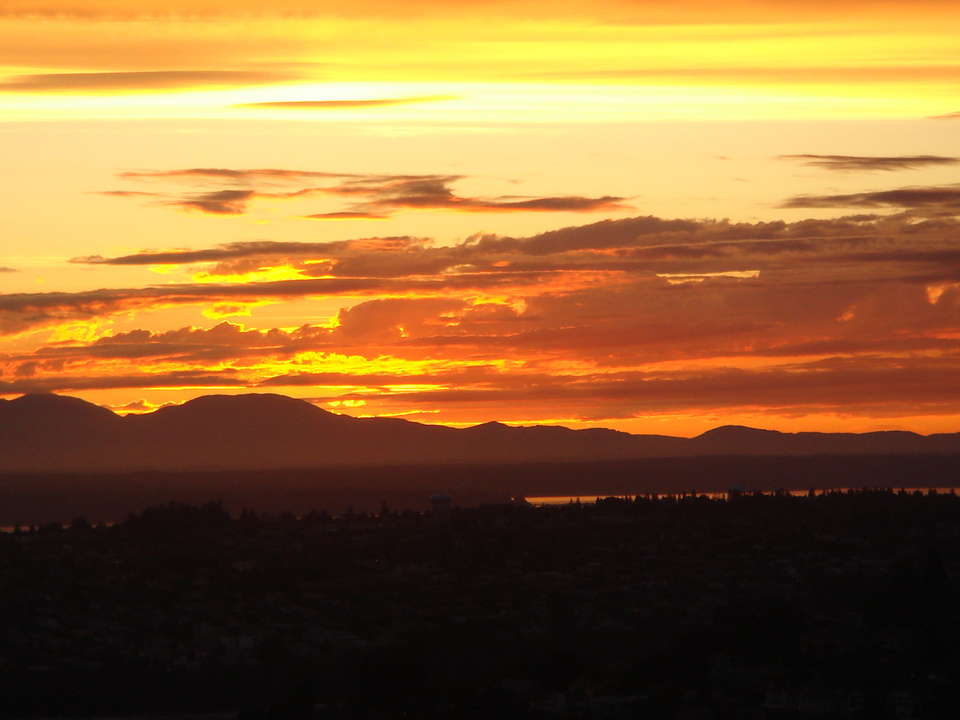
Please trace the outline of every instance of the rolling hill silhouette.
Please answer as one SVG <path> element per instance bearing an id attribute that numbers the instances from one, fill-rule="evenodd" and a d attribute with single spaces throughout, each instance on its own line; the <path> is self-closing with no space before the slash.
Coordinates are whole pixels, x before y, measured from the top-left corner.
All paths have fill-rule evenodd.
<path id="1" fill-rule="evenodd" d="M 564 462 L 715 455 L 791 456 L 881 454 L 960 454 L 960 433 L 923 436 L 907 432 L 877 432 L 861 434 L 786 433 L 735 426 L 720 427 L 691 439 L 654 435 L 635 435 L 607 429 L 574 430 L 553 426 L 511 427 L 494 422 L 463 429 L 426 425 L 395 418 L 357 418 L 331 413 L 302 400 L 271 394 L 250 394 L 234 396 L 206 396 L 147 414 L 123 416 L 76 398 L 54 395 L 26 395 L 13 400 L 0 400 L 0 472 L 94 472 L 268 469 L 368 465 L 415 465 L 422 464 Z"/>

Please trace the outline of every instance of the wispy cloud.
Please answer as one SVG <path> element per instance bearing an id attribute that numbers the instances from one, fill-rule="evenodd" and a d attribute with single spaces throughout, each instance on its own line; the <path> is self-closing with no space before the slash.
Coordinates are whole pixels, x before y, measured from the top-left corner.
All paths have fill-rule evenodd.
<path id="1" fill-rule="evenodd" d="M 11 273 L 20 272 L 20 270 L 16 268 L 13 268 L 4 266 L 0 266 L 0 273 Z"/>
<path id="2" fill-rule="evenodd" d="M 928 187 L 910 187 L 879 191 L 828 195 L 804 195 L 796 196 L 783 203 L 782 208 L 875 208 L 893 207 L 917 209 L 940 209 L 951 212 L 960 211 L 960 185 Z"/>
<path id="3" fill-rule="evenodd" d="M 80 92 L 181 89 L 195 87 L 260 85 L 294 80 L 297 76 L 284 72 L 214 70 L 161 70 L 149 71 L 58 73 L 35 74 L 15 76 L 0 81 L 0 92 Z"/>
<path id="4" fill-rule="evenodd" d="M 106 259 L 99 255 L 75 257 L 70 263 L 118 265 L 175 265 L 179 264 L 216 263 L 254 258 L 268 258 L 300 256 L 317 257 L 376 251 L 395 251 L 408 250 L 423 244 L 423 240 L 407 237 L 393 237 L 319 243 L 252 241 L 231 243 L 212 248 L 197 250 L 148 251 Z"/>
<path id="5" fill-rule="evenodd" d="M 686 67 L 682 66 L 617 68 L 590 70 L 569 69 L 531 73 L 529 77 L 576 81 L 593 80 L 641 80 L 712 84 L 717 82 L 771 84 L 853 83 L 862 84 L 941 80 L 949 81 L 956 77 L 957 69 L 953 63 L 944 63 L 889 65 L 790 65 L 788 61 L 779 66 L 728 66 L 724 64 L 708 67 Z"/>
<path id="6" fill-rule="evenodd" d="M 228 215 L 237 215 L 245 213 L 248 203 L 256 194 L 251 190 L 221 190 L 186 197 L 176 201 L 165 203 L 187 209 L 195 209 L 209 214 Z"/>
<path id="7" fill-rule="evenodd" d="M 0 382 L 0 393 L 9 394 L 114 389 L 153 388 L 176 388 L 189 387 L 217 389 L 222 388 L 241 388 L 246 386 L 246 382 L 229 371 L 205 372 L 186 372 L 130 374 L 116 375 L 93 375 L 87 376 L 77 375 L 69 377 L 41 376 Z"/>
<path id="8" fill-rule="evenodd" d="M 795 154 L 793 155 L 780 155 L 779 159 L 799 161 L 808 166 L 825 168 L 830 170 L 847 171 L 887 171 L 910 170 L 930 166 L 954 165 L 960 163 L 960 158 L 948 156 L 920 155 L 908 156 L 859 156 L 837 155 Z"/>
<path id="9" fill-rule="evenodd" d="M 389 215 L 375 212 L 353 211 L 336 211 L 338 212 L 318 213 L 303 216 L 307 219 L 334 220 L 344 220 L 369 219 L 378 220 L 389 219 Z"/>
<path id="10" fill-rule="evenodd" d="M 446 95 L 435 95 L 431 96 L 417 96 L 394 98 L 316 100 L 308 101 L 278 101 L 239 104 L 235 107 L 265 108 L 303 110 L 327 110 L 372 108 L 436 102 L 458 99 L 458 96 Z"/>
<path id="11" fill-rule="evenodd" d="M 124 179 L 141 179 L 145 180 L 160 179 L 187 180 L 199 181 L 222 180 L 248 182 L 281 181 L 323 178 L 354 178 L 362 176 L 350 174 L 271 168 L 248 169 L 209 168 L 188 168 L 184 169 L 127 171 L 118 173 L 118 176 Z"/>
<path id="12" fill-rule="evenodd" d="M 120 173 L 120 177 L 127 180 L 181 182 L 197 185 L 218 185 L 200 192 L 173 191 L 161 194 L 160 204 L 217 215 L 236 215 L 246 213 L 251 202 L 258 199 L 301 199 L 312 196 L 339 199 L 347 203 L 343 209 L 303 215 L 309 219 L 382 219 L 399 210 L 449 210 L 467 212 L 591 212 L 627 209 L 625 198 L 616 196 L 585 197 L 579 196 L 522 196 L 472 197 L 456 194 L 451 186 L 465 178 L 458 175 L 382 175 L 337 173 L 276 169 L 241 170 L 220 168 L 193 168 L 161 171 L 131 171 Z M 283 191 L 276 186 L 283 184 L 300 185 Z M 104 194 L 124 196 L 127 191 L 108 191 Z M 319 180 L 328 182 L 322 185 L 308 184 Z"/>

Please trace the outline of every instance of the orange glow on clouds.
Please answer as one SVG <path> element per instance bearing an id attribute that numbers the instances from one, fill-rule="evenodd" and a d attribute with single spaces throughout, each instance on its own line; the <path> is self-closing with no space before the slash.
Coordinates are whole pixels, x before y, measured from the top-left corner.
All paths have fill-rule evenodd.
<path id="1" fill-rule="evenodd" d="M 397 416 L 460 425 L 493 420 L 694 434 L 727 421 L 805 430 L 960 429 L 960 268 L 955 241 L 960 228 L 960 22 L 956 2 L 703 1 L 410 2 L 111 0 L 8 0 L 0 11 L 0 133 L 3 137 L 4 258 L 0 259 L 0 394 L 70 392 L 136 413 L 208 392 L 281 391 L 351 414 Z"/>

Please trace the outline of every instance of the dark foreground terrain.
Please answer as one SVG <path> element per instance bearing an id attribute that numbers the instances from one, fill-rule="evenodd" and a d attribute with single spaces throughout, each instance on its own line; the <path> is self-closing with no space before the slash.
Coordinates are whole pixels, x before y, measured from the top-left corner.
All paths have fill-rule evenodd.
<path id="1" fill-rule="evenodd" d="M 724 501 L 698 497 L 607 499 L 592 505 L 533 507 L 521 503 L 452 509 L 446 522 L 416 511 L 351 514 L 264 515 L 248 510 L 233 518 L 219 504 L 155 506 L 112 526 L 93 526 L 83 520 L 0 534 L 0 714 L 4 717 L 84 717 L 218 714 L 243 720 L 438 718 L 960 718 L 960 636 L 956 584 L 960 576 L 960 498 L 952 494 L 865 490 L 809 496 L 736 494 Z"/>
<path id="2" fill-rule="evenodd" d="M 766 491 L 879 487 L 960 487 L 960 455 L 818 455 L 801 457 L 733 455 L 655 458 L 606 461 L 331 467 L 280 470 L 100 473 L 0 473 L 0 527 L 70 521 L 80 515 L 94 523 L 123 521 L 131 508 L 144 508 L 173 500 L 196 504 L 221 499 L 228 508 L 251 507 L 274 514 L 286 511 L 302 516 L 319 507 L 338 515 L 352 508 L 358 512 L 377 512 L 385 500 L 390 507 L 427 510 L 430 496 L 440 490 L 453 494 L 461 506 L 507 502 L 516 497 L 561 496 L 599 497 L 645 494 L 722 493 L 735 486 Z"/>

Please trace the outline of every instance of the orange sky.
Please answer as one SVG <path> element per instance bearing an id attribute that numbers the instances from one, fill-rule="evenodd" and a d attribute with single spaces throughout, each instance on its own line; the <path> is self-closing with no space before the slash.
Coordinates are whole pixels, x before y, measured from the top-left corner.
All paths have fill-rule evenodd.
<path id="1" fill-rule="evenodd" d="M 0 394 L 54 390 L 120 409 L 143 410 L 213 392 L 281 391 L 353 415 L 398 415 L 425 423 L 545 422 L 689 435 L 729 422 L 783 429 L 960 431 L 960 250 L 960 26 L 956 2 L 738 2 L 415 2 L 7 0 L 0 9 L 0 212 Z"/>

